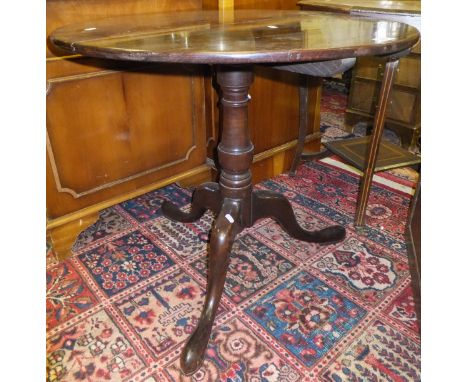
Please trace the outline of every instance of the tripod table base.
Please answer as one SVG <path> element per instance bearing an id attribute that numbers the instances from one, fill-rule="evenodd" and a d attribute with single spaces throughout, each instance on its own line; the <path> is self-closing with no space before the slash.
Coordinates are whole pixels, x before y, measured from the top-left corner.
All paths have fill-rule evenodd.
<path id="1" fill-rule="evenodd" d="M 206 297 L 198 325 L 185 346 L 181 356 L 181 367 L 184 374 L 191 375 L 199 369 L 203 362 L 205 352 L 210 336 L 215 316 L 224 287 L 224 284 L 229 263 L 229 255 L 236 235 L 259 219 L 271 217 L 277 221 L 290 236 L 303 241 L 327 244 L 343 240 L 345 236 L 345 229 L 341 226 L 332 226 L 319 230 L 310 232 L 303 229 L 296 220 L 291 204 L 283 195 L 269 191 L 255 191 L 251 193 L 251 204 L 250 209 L 253 217 L 248 222 L 242 220 L 242 209 L 245 204 L 240 200 L 229 198 L 222 198 L 218 183 L 205 183 L 194 191 L 190 213 L 181 212 L 173 203 L 165 202 L 162 207 L 164 215 L 173 220 L 181 222 L 193 222 L 200 218 L 207 209 L 213 210 L 217 217 L 211 232 L 209 262 L 209 270 Z"/>

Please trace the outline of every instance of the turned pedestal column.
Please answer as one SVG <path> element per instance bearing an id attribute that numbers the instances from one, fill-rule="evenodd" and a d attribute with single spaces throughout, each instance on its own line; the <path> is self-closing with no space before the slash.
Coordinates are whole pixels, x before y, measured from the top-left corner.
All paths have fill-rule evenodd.
<path id="1" fill-rule="evenodd" d="M 181 368 L 185 374 L 192 374 L 201 366 L 223 289 L 229 262 L 229 256 L 236 235 L 245 228 L 253 225 L 256 220 L 268 217 L 274 218 L 292 237 L 309 242 L 328 243 L 342 240 L 345 236 L 345 229 L 339 225 L 312 232 L 305 231 L 297 222 L 291 204 L 283 195 L 268 191 L 252 191 L 252 179 L 250 169 L 253 158 L 254 147 L 249 137 L 247 107 L 249 100 L 248 90 L 254 78 L 251 66 L 218 66 L 217 71 L 217 81 L 221 88 L 222 124 L 221 140 L 217 149 L 221 172 L 219 183 L 205 183 L 194 191 L 190 213 L 182 212 L 173 204 L 166 202 L 162 205 L 164 215 L 176 221 L 189 222 L 199 219 L 208 208 L 212 210 L 218 215 L 211 231 L 207 289 L 204 306 L 197 327 L 187 343 L 181 355 Z"/>

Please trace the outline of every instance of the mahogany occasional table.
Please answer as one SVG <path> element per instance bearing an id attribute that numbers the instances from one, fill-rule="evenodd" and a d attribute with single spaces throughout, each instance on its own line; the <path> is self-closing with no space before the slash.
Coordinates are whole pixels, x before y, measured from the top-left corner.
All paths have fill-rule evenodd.
<path id="1" fill-rule="evenodd" d="M 253 157 L 253 146 L 248 133 L 247 117 L 248 91 L 253 79 L 253 64 L 308 62 L 369 55 L 394 55 L 397 62 L 399 54 L 405 54 L 419 39 L 419 32 L 414 28 L 397 22 L 356 20 L 349 17 L 321 13 L 293 11 L 244 10 L 233 12 L 230 18 L 220 17 L 217 11 L 201 11 L 151 14 L 104 19 L 60 28 L 49 37 L 54 45 L 70 52 L 107 59 L 216 65 L 217 78 L 222 94 L 222 134 L 218 149 L 221 172 L 219 183 L 204 183 L 194 191 L 190 213 L 184 213 L 172 204 L 166 203 L 162 206 L 164 214 L 171 219 L 183 222 L 191 222 L 200 218 L 207 209 L 213 210 L 217 217 L 211 232 L 208 281 L 205 302 L 198 325 L 181 354 L 181 369 L 186 374 L 192 374 L 201 366 L 222 292 L 228 267 L 230 251 L 236 236 L 245 228 L 253 225 L 256 220 L 268 217 L 274 218 L 288 234 L 297 239 L 309 242 L 328 243 L 340 241 L 345 237 L 345 229 L 339 225 L 312 232 L 305 231 L 297 222 L 291 204 L 283 195 L 268 191 L 253 191 L 250 168 Z"/>

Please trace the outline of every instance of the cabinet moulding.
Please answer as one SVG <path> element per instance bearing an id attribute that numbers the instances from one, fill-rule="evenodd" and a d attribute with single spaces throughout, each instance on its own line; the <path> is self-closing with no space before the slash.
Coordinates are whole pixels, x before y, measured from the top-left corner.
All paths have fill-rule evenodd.
<path id="1" fill-rule="evenodd" d="M 77 191 L 70 187 L 68 187 L 62 183 L 56 160 L 50 139 L 48 130 L 46 128 L 46 148 L 49 158 L 56 187 L 58 192 L 67 193 L 76 199 L 129 181 L 142 177 L 155 172 L 181 163 L 189 160 L 191 154 L 196 148 L 196 138 L 197 116 L 195 109 L 195 76 L 191 74 L 191 88 L 192 110 L 191 116 L 192 122 L 192 141 L 191 145 L 187 150 L 184 156 L 175 160 L 137 173 L 123 178 L 100 185 L 84 191 Z M 50 94 L 51 88 L 54 83 L 62 82 L 72 80 L 88 78 L 111 73 L 119 72 L 121 71 L 107 71 L 95 73 L 82 75 L 63 77 L 59 79 L 51 80 L 47 81 L 47 94 Z"/>

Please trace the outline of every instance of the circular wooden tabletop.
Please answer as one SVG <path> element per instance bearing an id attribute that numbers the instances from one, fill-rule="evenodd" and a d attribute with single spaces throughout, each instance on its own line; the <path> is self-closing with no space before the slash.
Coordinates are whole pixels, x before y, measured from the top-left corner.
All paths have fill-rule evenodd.
<path id="1" fill-rule="evenodd" d="M 146 14 L 108 18 L 59 28 L 50 35 L 51 43 L 64 50 L 89 56 L 124 60 L 213 64 L 278 63 L 314 61 L 371 55 L 385 55 L 395 53 L 412 47 L 419 39 L 419 32 L 414 27 L 394 21 L 370 20 L 357 19 L 347 15 L 341 15 L 319 12 L 263 10 L 236 10 L 231 13 L 212 11 L 200 11 Z"/>

